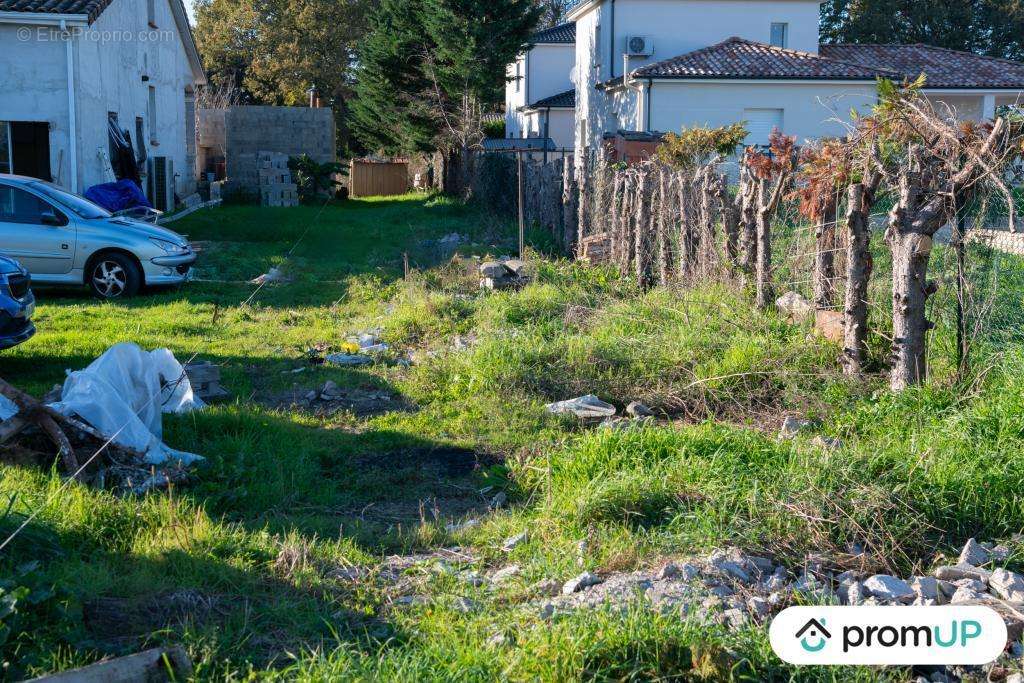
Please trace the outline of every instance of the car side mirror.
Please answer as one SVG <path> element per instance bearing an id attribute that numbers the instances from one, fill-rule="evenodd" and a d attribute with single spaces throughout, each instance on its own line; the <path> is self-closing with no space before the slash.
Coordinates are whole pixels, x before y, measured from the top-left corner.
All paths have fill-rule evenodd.
<path id="1" fill-rule="evenodd" d="M 56 212 L 52 211 L 45 211 L 40 214 L 40 220 L 43 225 L 56 227 L 60 227 L 65 224 L 61 217 Z"/>

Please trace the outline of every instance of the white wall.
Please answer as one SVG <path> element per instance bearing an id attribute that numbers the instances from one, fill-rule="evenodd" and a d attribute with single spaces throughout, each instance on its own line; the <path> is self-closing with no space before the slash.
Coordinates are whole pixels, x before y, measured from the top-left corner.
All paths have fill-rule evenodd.
<path id="1" fill-rule="evenodd" d="M 745 108 L 783 109 L 783 133 L 797 136 L 798 145 L 809 139 L 841 136 L 847 132 L 841 121 L 848 121 L 850 109 L 865 111 L 877 100 L 875 84 L 825 83 L 731 83 L 655 82 L 651 94 L 651 130 L 661 132 L 677 132 L 685 127 L 729 125 L 743 120 Z"/>
<path id="2" fill-rule="evenodd" d="M 637 35 L 651 37 L 655 52 L 647 59 L 630 59 L 630 70 L 712 45 L 733 36 L 769 43 L 772 22 L 789 23 L 788 48 L 817 53 L 819 40 L 819 1 L 812 0 L 616 0 L 614 7 L 614 41 L 611 36 L 612 2 L 604 0 L 577 16 L 577 64 L 576 71 L 578 124 L 577 147 L 599 145 L 602 133 L 616 129 L 616 122 L 609 119 L 613 112 L 603 93 L 593 91 L 596 84 L 623 75 L 626 38 Z M 583 119 L 587 120 L 587 141 L 582 140 Z"/>
<path id="3" fill-rule="evenodd" d="M 68 104 L 66 72 L 66 49 L 64 43 L 50 39 L 51 27 L 0 24 L 0 94 L 0 121 L 47 121 L 50 125 L 50 167 L 56 181 L 66 186 L 70 184 L 70 173 L 68 157 Z"/>
<path id="4" fill-rule="evenodd" d="M 107 122 L 108 112 L 118 112 L 120 128 L 130 130 L 135 144 L 135 117 L 142 116 L 145 122 L 148 157 L 165 156 L 172 158 L 179 194 L 194 183 L 194 169 L 187 167 L 185 108 L 185 89 L 192 84 L 192 73 L 168 1 L 156 0 L 155 30 L 148 25 L 144 3 L 131 0 L 115 0 L 91 27 L 96 35 L 119 32 L 132 36 L 131 40 L 90 40 L 83 36 L 78 39 L 78 122 L 80 145 L 79 166 L 84 188 L 102 181 L 102 166 L 96 150 L 108 148 Z M 156 126 L 154 131 L 148 112 L 149 86 L 156 88 Z M 141 79 L 145 74 L 150 78 L 145 82 Z M 153 137 L 157 144 L 148 144 Z"/>
<path id="5" fill-rule="evenodd" d="M 603 36 L 600 42 L 601 80 L 623 75 L 623 59 L 627 37 L 638 35 L 652 37 L 655 52 L 649 59 L 633 58 L 630 63 L 631 70 L 650 63 L 675 57 L 717 43 L 734 36 L 764 43 L 770 43 L 770 29 L 773 22 L 789 23 L 788 48 L 817 54 L 819 42 L 820 3 L 815 0 L 617 0 L 614 6 L 614 49 L 609 34 L 612 21 L 610 0 L 605 0 L 587 14 L 600 10 L 605 16 L 601 27 Z M 577 44 L 583 32 L 592 33 L 593 26 L 582 27 L 577 25 Z"/>
<path id="6" fill-rule="evenodd" d="M 117 111 L 121 128 L 127 128 L 135 139 L 135 116 L 146 118 L 147 146 L 149 141 L 148 85 L 157 88 L 157 146 L 148 145 L 148 155 L 172 157 L 180 194 L 194 185 L 194 169 L 188 167 L 185 116 L 185 88 L 193 84 L 193 75 L 168 0 L 156 0 L 155 30 L 148 25 L 144 2 L 137 0 L 114 0 L 91 26 L 78 28 L 71 40 L 74 67 L 77 150 L 77 175 L 79 192 L 106 180 L 96 150 L 108 150 L 107 111 Z M 60 185 L 71 187 L 66 40 L 56 27 L 0 24 L 0 120 L 50 121 L 51 170 Z M 148 82 L 141 81 L 144 73 L 150 77 Z"/>
<path id="7" fill-rule="evenodd" d="M 597 150 L 601 143 L 608 106 L 604 94 L 595 88 L 607 66 L 607 50 L 604 45 L 608 29 L 602 26 L 607 14 L 608 1 L 604 1 L 576 19 L 576 61 L 573 71 L 573 81 L 576 87 L 575 162 L 578 168 L 586 161 L 586 150 Z"/>
<path id="8" fill-rule="evenodd" d="M 572 72 L 575 62 L 575 46 L 568 44 L 542 44 L 535 47 L 519 59 L 519 68 L 525 77 L 517 90 L 515 81 L 506 84 L 506 137 L 524 138 L 531 137 L 524 115 L 518 111 L 519 108 L 557 94 L 573 89 Z M 511 78 L 515 72 L 515 64 L 509 66 L 507 76 Z"/>
<path id="9" fill-rule="evenodd" d="M 506 114 L 506 137 L 520 138 L 524 137 L 523 132 L 524 123 L 522 114 L 517 110 L 526 104 L 526 89 L 525 85 L 526 63 L 526 54 L 519 56 L 517 62 L 508 66 L 506 76 L 509 79 L 506 84 L 505 110 Z M 520 80 L 515 80 L 516 68 L 517 64 L 521 76 Z"/>
<path id="10" fill-rule="evenodd" d="M 553 109 L 549 110 L 533 111 L 523 116 L 524 124 L 524 137 L 528 138 L 535 137 L 544 137 L 546 127 L 548 136 L 559 149 L 573 149 L 575 137 L 575 111 L 567 109 Z"/>

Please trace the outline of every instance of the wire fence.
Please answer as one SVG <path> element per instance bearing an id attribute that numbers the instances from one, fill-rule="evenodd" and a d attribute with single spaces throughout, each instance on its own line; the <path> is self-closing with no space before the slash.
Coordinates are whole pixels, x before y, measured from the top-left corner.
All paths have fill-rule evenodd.
<path id="1" fill-rule="evenodd" d="M 592 263 L 607 264 L 644 285 L 694 284 L 726 281 L 754 287 L 757 235 L 751 230 L 755 200 L 745 201 L 736 185 L 738 174 L 718 163 L 680 170 L 650 162 L 629 166 L 597 155 L 578 168 L 571 156 L 546 163 L 529 158 L 491 157 L 477 164 L 473 195 L 493 209 L 513 216 L 521 210 L 525 223 L 550 231 L 572 256 Z M 984 204 L 961 207 L 934 239 L 929 272 L 937 291 L 929 300 L 929 317 L 938 330 L 930 336 L 929 360 L 939 363 L 968 354 L 981 341 L 994 348 L 1023 338 L 1019 300 L 1013 289 L 1023 283 L 1020 254 L 1024 255 L 1024 237 L 1007 233 L 1011 209 L 992 199 Z M 769 285 L 776 296 L 793 291 L 812 304 L 817 331 L 840 343 L 846 310 L 850 239 L 845 220 L 845 197 L 838 193 L 834 219 L 812 223 L 800 214 L 795 196 L 787 195 L 771 216 Z M 892 200 L 883 194 L 869 216 L 871 267 L 866 299 L 872 347 L 879 364 L 885 365 L 886 346 L 892 346 L 893 264 L 885 237 Z M 521 178 L 524 189 L 521 206 L 513 190 Z"/>

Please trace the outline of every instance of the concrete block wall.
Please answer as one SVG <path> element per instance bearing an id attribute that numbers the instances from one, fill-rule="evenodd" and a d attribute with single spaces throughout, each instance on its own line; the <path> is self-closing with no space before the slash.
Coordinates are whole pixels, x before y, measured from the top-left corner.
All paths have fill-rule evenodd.
<path id="1" fill-rule="evenodd" d="M 323 108 L 254 106 L 237 106 L 227 109 L 225 117 L 225 150 L 227 179 L 232 186 L 252 189 L 259 186 L 258 153 L 275 153 L 290 156 L 308 155 L 320 163 L 336 161 L 336 133 L 332 109 Z"/>

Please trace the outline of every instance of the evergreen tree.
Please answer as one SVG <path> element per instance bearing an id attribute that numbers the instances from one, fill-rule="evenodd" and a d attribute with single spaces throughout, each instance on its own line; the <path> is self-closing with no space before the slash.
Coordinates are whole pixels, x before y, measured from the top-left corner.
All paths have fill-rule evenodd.
<path id="1" fill-rule="evenodd" d="M 481 110 L 502 101 L 507 67 L 524 48 L 540 20 L 541 10 L 532 0 L 383 0 L 371 20 L 371 29 L 359 52 L 353 124 L 366 147 L 392 152 L 407 152 L 440 149 L 446 151 L 465 150 L 482 140 Z"/>
<path id="2" fill-rule="evenodd" d="M 1024 59 L 1024 4 L 1018 0 L 826 0 L 821 7 L 821 32 L 823 42 L 872 43 L 921 43 L 1010 59 Z"/>

